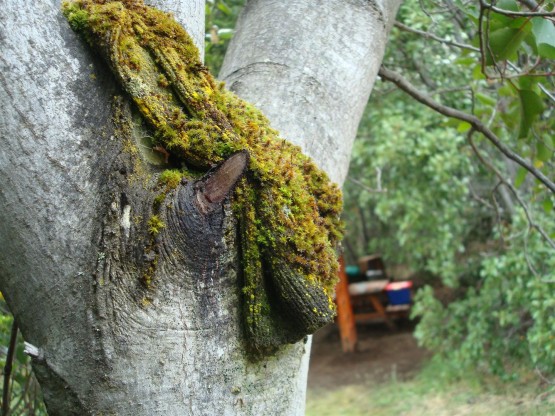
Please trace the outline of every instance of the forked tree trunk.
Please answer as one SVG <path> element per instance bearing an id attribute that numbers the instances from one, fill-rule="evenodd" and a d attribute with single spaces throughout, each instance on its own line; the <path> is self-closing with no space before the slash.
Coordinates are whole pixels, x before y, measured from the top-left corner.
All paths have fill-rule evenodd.
<path id="1" fill-rule="evenodd" d="M 0 287 L 27 341 L 37 347 L 33 361 L 51 415 L 115 414 L 120 415 L 303 415 L 310 343 L 301 342 L 284 348 L 274 355 L 254 362 L 246 354 L 241 324 L 235 225 L 225 199 L 211 197 L 207 206 L 190 203 L 202 197 L 193 183 L 183 183 L 167 197 L 173 209 L 160 212 L 167 226 L 156 235 L 150 233 L 156 174 L 164 158 L 141 145 L 142 126 L 127 122 L 135 114 L 105 64 L 70 30 L 56 1 L 4 1 L 0 10 L 0 98 L 3 110 L 0 119 Z M 336 182 L 343 182 L 356 129 L 382 57 L 387 35 L 398 1 L 332 0 L 323 2 L 254 0 L 245 7 L 221 75 L 238 94 L 261 107 L 286 138 L 300 145 Z M 204 4 L 201 0 L 173 1 L 158 0 L 155 5 L 176 15 L 196 40 L 202 42 Z M 219 192 L 207 184 L 201 192 Z M 146 289 L 145 279 L 153 283 Z"/>

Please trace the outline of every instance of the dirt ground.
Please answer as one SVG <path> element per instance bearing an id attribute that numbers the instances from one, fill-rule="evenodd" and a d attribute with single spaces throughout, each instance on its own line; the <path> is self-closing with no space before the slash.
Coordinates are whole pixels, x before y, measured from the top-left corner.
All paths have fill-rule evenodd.
<path id="1" fill-rule="evenodd" d="M 412 333 L 414 327 L 409 321 L 398 321 L 396 330 L 390 330 L 384 325 L 379 323 L 357 324 L 358 342 L 358 352 L 347 354 L 342 352 L 338 329 L 336 325 L 324 328 L 314 335 L 308 378 L 308 389 L 320 390 L 333 389 L 347 385 L 377 383 L 394 379 L 400 381 L 408 379 L 420 369 L 424 361 L 430 357 L 430 353 L 418 347 Z"/>

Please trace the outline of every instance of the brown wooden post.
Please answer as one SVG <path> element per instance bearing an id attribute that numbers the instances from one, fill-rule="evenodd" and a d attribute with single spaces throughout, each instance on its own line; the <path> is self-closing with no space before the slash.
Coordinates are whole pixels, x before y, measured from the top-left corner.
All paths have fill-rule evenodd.
<path id="1" fill-rule="evenodd" d="M 357 345 L 357 335 L 354 315 L 350 298 L 348 286 L 348 279 L 345 270 L 345 263 L 342 255 L 340 259 L 339 281 L 336 287 L 337 319 L 337 321 L 340 333 L 341 343 L 343 352 L 355 352 Z"/>

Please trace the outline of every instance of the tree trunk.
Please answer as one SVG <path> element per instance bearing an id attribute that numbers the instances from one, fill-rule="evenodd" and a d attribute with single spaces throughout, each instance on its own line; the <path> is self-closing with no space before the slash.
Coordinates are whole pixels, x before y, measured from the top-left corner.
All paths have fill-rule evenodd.
<path id="1" fill-rule="evenodd" d="M 297 144 L 323 168 L 335 182 L 342 184 L 347 174 L 352 146 L 359 122 L 373 86 L 383 55 L 388 35 L 400 1 L 335 0 L 323 2 L 283 1 L 256 0 L 248 2 L 237 24 L 237 29 L 224 61 L 220 76 L 231 90 L 263 110 L 283 137 Z"/>
<path id="2" fill-rule="evenodd" d="M 0 100 L 4 109 L 0 124 L 3 146 L 0 158 L 0 288 L 17 320 L 25 339 L 36 347 L 32 361 L 51 415 L 117 414 L 122 415 L 254 415 L 303 415 L 309 345 L 303 342 L 285 347 L 273 356 L 253 361 L 246 353 L 241 322 L 235 223 L 225 200 L 199 211 L 197 187 L 187 182 L 168 194 L 162 215 L 167 228 L 158 230 L 152 220 L 157 175 L 165 158 L 140 146 L 145 133 L 140 124 L 128 122 L 135 113 L 104 63 L 70 30 L 56 2 L 38 1 L 23 5 L 16 0 L 4 2 L 1 10 Z M 372 87 L 397 3 L 333 0 L 312 8 L 300 0 L 282 2 L 261 0 L 247 3 L 221 74 L 235 92 L 261 107 L 286 138 L 302 146 L 338 183 L 344 178 L 358 121 Z M 203 44 L 203 1 L 158 1 L 158 7 L 174 13 L 196 40 Z"/>

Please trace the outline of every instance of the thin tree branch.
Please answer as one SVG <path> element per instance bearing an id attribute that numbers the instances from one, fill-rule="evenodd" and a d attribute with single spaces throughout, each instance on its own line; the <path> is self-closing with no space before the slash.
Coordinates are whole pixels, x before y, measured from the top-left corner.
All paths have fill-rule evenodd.
<path id="1" fill-rule="evenodd" d="M 437 85 L 428 73 L 420 58 L 415 60 L 411 53 L 409 57 L 403 47 L 403 53 L 408 61 L 409 58 L 418 73 L 422 82 L 431 90 L 435 90 L 439 87 Z"/>
<path id="2" fill-rule="evenodd" d="M 247 151 L 241 151 L 232 155 L 218 166 L 214 171 L 207 174 L 196 183 L 197 193 L 197 201 L 202 212 L 206 213 L 213 210 L 220 205 L 231 192 L 236 185 L 239 179 L 243 175 L 249 160 L 249 155 Z"/>
<path id="3" fill-rule="evenodd" d="M 555 250 L 555 243 L 540 225 L 534 222 L 531 214 L 526 204 L 520 196 L 517 190 L 502 174 L 495 166 L 484 158 L 476 146 L 472 139 L 472 135 L 475 129 L 471 129 L 468 134 L 468 141 L 479 160 L 485 166 L 497 176 L 500 182 L 502 182 L 513 194 L 515 198 L 523 210 L 527 220 L 530 229 L 536 229 L 547 243 Z"/>
<path id="4" fill-rule="evenodd" d="M 469 45 L 453 41 L 439 37 L 432 33 L 412 28 L 403 24 L 403 23 L 397 21 L 393 24 L 398 28 L 405 31 L 417 34 L 426 38 L 434 40 L 444 44 L 456 47 L 463 49 L 479 52 L 479 48 Z"/>
<path id="5" fill-rule="evenodd" d="M 464 14 L 461 9 L 456 6 L 453 2 L 452 0 L 445 0 L 445 2 L 455 21 L 458 25 L 461 30 L 465 32 L 466 28 L 464 22 Z M 462 40 L 459 32 L 455 31 L 454 35 L 457 39 L 458 41 Z"/>
<path id="6" fill-rule="evenodd" d="M 492 204 L 491 204 L 486 200 L 480 197 L 476 192 L 473 187 L 469 184 L 469 186 L 468 188 L 470 192 L 470 194 L 472 198 L 486 207 L 490 209 L 492 209 L 494 208 Z"/>
<path id="7" fill-rule="evenodd" d="M 490 9 L 483 7 L 483 1 L 480 2 L 480 9 L 478 25 L 478 33 L 480 45 L 481 64 L 481 68 L 482 72 L 487 79 L 497 78 L 492 76 L 487 72 L 486 65 L 486 49 L 492 61 L 493 66 L 497 71 L 500 75 L 499 79 L 504 79 L 504 71 L 502 71 L 496 61 L 495 56 L 492 49 L 489 41 L 490 31 Z M 483 26 L 484 17 L 486 17 L 486 26 L 485 35 L 484 37 Z"/>
<path id="8" fill-rule="evenodd" d="M 459 87 L 455 87 L 438 89 L 431 91 L 431 94 L 437 95 L 441 95 L 455 92 L 459 92 L 466 91 L 472 93 L 473 91 L 471 87 L 467 85 L 468 86 Z"/>
<path id="9" fill-rule="evenodd" d="M 555 103 L 555 95 L 554 97 L 551 93 L 543 84 L 539 83 L 538 82 L 538 87 L 544 92 L 549 99 Z M 507 61 L 507 64 L 514 70 L 520 72 L 524 71 L 523 70 L 513 63 L 509 61 Z"/>
<path id="10" fill-rule="evenodd" d="M 538 84 L 539 88 L 544 92 L 551 101 L 555 102 L 555 96 L 553 96 L 550 92 L 544 85 L 540 84 Z"/>
<path id="11" fill-rule="evenodd" d="M 535 1 L 531 0 L 516 0 L 520 3 L 524 5 L 530 9 L 531 10 L 536 10 L 539 6 Z"/>
<path id="12" fill-rule="evenodd" d="M 400 22 L 395 22 L 395 27 L 402 30 L 419 35 L 427 39 L 431 39 L 449 46 L 453 46 L 475 52 L 480 52 L 482 64 L 482 72 L 489 78 L 498 78 L 485 73 L 485 56 L 483 52 L 483 37 L 481 28 L 482 26 L 482 20 L 483 14 L 480 12 L 480 21 L 478 25 L 478 37 L 480 41 L 481 48 L 459 42 L 455 42 L 448 39 L 444 39 L 432 33 L 421 30 L 415 29 Z M 527 76 L 549 76 L 549 73 L 541 74 L 529 74 L 531 73 L 522 74 L 522 70 L 508 60 L 507 63 L 510 67 L 519 72 L 520 73 L 512 77 Z M 555 102 L 555 97 L 542 84 L 538 84 L 539 88 L 546 94 L 551 101 Z M 529 7 L 531 7 L 536 3 L 523 0 L 522 3 Z M 500 76 L 501 80 L 506 77 Z M 490 53 L 493 57 L 493 54 L 490 50 Z"/>
<path id="13" fill-rule="evenodd" d="M 545 12 L 541 11 L 539 12 L 529 11 L 531 12 L 523 11 L 513 11 L 499 8 L 491 4 L 486 3 L 485 1 L 481 1 L 482 7 L 489 9 L 499 14 L 502 14 L 507 16 L 520 17 L 555 17 L 555 11 L 549 12 Z"/>
<path id="14" fill-rule="evenodd" d="M 8 416 L 10 412 L 10 383 L 16 344 L 18 330 L 18 326 L 14 318 L 12 325 L 9 345 L 4 370 L 3 390 L 2 405 L 2 416 Z"/>
<path id="15" fill-rule="evenodd" d="M 360 181 L 352 177 L 348 176 L 347 179 L 359 186 L 366 191 L 370 193 L 387 193 L 387 189 L 382 189 L 381 187 L 381 183 L 378 184 L 378 189 L 374 189 L 369 187 Z"/>
<path id="16" fill-rule="evenodd" d="M 349 235 L 352 235 L 348 233 L 342 241 L 342 245 L 348 250 L 345 251 L 348 251 L 350 256 L 350 260 L 355 261 L 356 261 L 357 257 L 356 251 L 354 249 L 351 243 L 350 242 Z"/>
<path id="17" fill-rule="evenodd" d="M 360 206 L 359 202 L 357 200 L 356 208 L 357 206 L 357 212 L 360 218 L 361 223 L 362 227 L 364 242 L 365 249 L 368 245 L 370 239 L 370 235 L 368 231 L 367 220 L 366 222 L 366 217 L 363 210 Z"/>
<path id="18" fill-rule="evenodd" d="M 491 191 L 490 196 L 491 199 L 495 208 L 495 211 L 497 223 L 501 225 L 501 210 L 495 194 L 502 184 L 502 182 L 498 181 Z M 500 238 L 504 247 L 506 239 L 504 233 L 504 231 L 502 227 L 500 227 Z"/>
<path id="19" fill-rule="evenodd" d="M 553 193 L 555 194 L 555 184 L 539 170 L 519 155 L 514 152 L 507 146 L 483 123 L 475 116 L 447 106 L 440 104 L 424 93 L 420 91 L 399 74 L 382 66 L 380 69 L 379 74 L 382 78 L 393 83 L 406 93 L 418 101 L 439 113 L 449 117 L 455 118 L 468 123 L 477 131 L 483 134 L 501 153 L 521 166 L 531 173 Z"/>
<path id="20" fill-rule="evenodd" d="M 555 380 L 551 380 L 546 377 L 536 365 L 535 370 L 536 372 L 542 381 L 547 384 L 553 385 L 555 384 Z"/>

